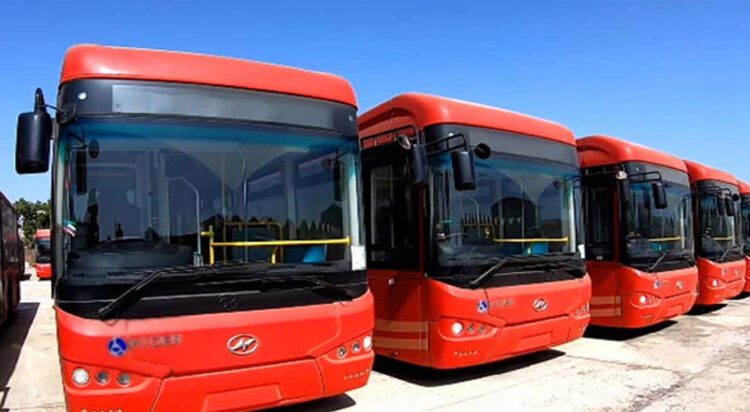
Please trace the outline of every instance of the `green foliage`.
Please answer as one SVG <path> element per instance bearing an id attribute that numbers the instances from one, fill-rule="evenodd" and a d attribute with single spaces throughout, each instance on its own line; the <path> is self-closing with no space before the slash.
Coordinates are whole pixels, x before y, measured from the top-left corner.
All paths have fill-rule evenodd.
<path id="1" fill-rule="evenodd" d="M 33 202 L 21 198 L 13 204 L 18 213 L 23 216 L 24 222 L 22 230 L 25 238 L 26 246 L 30 245 L 33 241 L 35 233 L 37 229 L 45 229 L 50 227 L 51 209 L 51 204 L 49 200 L 44 202 L 39 201 Z"/>

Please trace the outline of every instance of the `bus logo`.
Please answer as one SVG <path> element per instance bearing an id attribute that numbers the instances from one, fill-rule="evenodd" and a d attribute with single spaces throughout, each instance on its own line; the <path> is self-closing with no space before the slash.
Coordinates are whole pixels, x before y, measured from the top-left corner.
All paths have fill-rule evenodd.
<path id="1" fill-rule="evenodd" d="M 677 280 L 676 283 L 676 287 L 679 291 L 680 290 L 684 288 L 684 282 L 681 280 Z"/>
<path id="2" fill-rule="evenodd" d="M 548 307 L 548 302 L 543 298 L 537 298 L 533 303 L 533 307 L 537 312 L 541 312 L 546 310 Z"/>
<path id="3" fill-rule="evenodd" d="M 241 356 L 245 356 L 254 353 L 258 348 L 259 344 L 258 340 L 254 337 L 250 335 L 246 334 L 242 334 L 231 337 L 227 342 L 227 347 L 230 352 L 236 355 Z"/>
<path id="4" fill-rule="evenodd" d="M 127 349 L 127 344 L 125 340 L 119 337 L 113 337 L 108 344 L 108 350 L 111 355 L 117 357 L 121 357 L 126 353 Z"/>
<path id="5" fill-rule="evenodd" d="M 487 312 L 489 308 L 489 302 L 486 300 L 480 300 L 477 305 L 477 312 L 481 314 L 487 313 Z"/>

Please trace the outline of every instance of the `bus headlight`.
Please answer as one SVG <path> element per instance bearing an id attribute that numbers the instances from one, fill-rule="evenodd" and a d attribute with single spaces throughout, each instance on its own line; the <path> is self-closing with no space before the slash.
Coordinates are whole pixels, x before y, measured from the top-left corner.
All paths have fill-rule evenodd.
<path id="1" fill-rule="evenodd" d="M 372 348 L 372 337 L 368 335 L 369 336 L 365 336 L 362 341 L 363 348 L 367 351 L 371 350 Z"/>
<path id="2" fill-rule="evenodd" d="M 464 328 L 462 323 L 460 322 L 454 322 L 451 326 L 451 331 L 453 335 L 458 336 L 462 334 Z"/>
<path id="3" fill-rule="evenodd" d="M 76 368 L 72 373 L 71 377 L 73 382 L 74 383 L 79 386 L 86 386 L 89 382 L 90 376 L 87 370 L 82 368 Z"/>

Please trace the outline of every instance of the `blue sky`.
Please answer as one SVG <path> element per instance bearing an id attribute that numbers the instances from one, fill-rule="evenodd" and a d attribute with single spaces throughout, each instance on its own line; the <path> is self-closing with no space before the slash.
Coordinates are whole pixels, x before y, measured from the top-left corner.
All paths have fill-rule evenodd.
<path id="1" fill-rule="evenodd" d="M 253 59 L 336 73 L 349 79 L 356 89 L 362 111 L 398 93 L 408 91 L 429 92 L 523 112 L 567 124 L 579 137 L 599 132 L 614 135 L 725 169 L 741 178 L 750 179 L 750 155 L 747 151 L 750 121 L 750 2 L 626 1 L 469 2 L 415 1 L 342 2 L 280 1 L 78 1 L 74 2 L 3 0 L 0 9 L 0 187 L 10 198 L 46 199 L 49 195 L 49 175 L 20 177 L 13 170 L 16 114 L 31 109 L 34 88 L 41 85 L 52 103 L 64 51 L 76 42 L 181 50 Z"/>

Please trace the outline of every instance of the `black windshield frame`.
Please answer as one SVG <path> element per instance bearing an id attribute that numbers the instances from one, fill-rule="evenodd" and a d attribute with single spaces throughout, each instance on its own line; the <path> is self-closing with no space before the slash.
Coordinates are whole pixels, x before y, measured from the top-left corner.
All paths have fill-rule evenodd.
<path id="1" fill-rule="evenodd" d="M 690 267 L 694 256 L 693 216 L 689 175 L 685 172 L 646 162 L 624 162 L 621 167 L 628 173 L 628 182 L 630 186 L 631 199 L 628 203 L 622 199 L 620 209 L 623 214 L 621 236 L 623 247 L 622 259 L 623 264 L 641 270 L 648 270 L 664 253 L 668 256 L 662 260 L 656 270 L 661 271 L 675 270 Z M 666 209 L 655 209 L 652 186 L 655 178 L 665 187 L 668 203 Z M 660 223 L 661 233 L 655 233 L 654 228 L 656 223 Z M 665 223 L 674 218 L 671 226 L 665 228 Z M 651 218 L 645 225 L 642 220 L 647 217 Z"/>
<path id="2" fill-rule="evenodd" d="M 743 246 L 744 253 L 746 256 L 750 256 L 750 194 L 741 194 L 741 207 L 740 209 L 741 215 Z"/>
<path id="3" fill-rule="evenodd" d="M 574 146 L 534 136 L 469 126 L 450 124 L 443 124 L 426 127 L 424 131 L 425 144 L 438 141 L 450 135 L 463 135 L 471 147 L 482 143 L 487 144 L 493 153 L 491 160 L 502 159 L 524 162 L 541 167 L 557 169 L 568 172 L 572 178 L 564 183 L 571 185 L 574 194 L 571 206 L 574 214 L 571 222 L 573 245 L 568 249 L 555 253 L 545 253 L 529 255 L 526 263 L 505 264 L 500 272 L 508 275 L 495 276 L 483 284 L 484 287 L 498 287 L 576 279 L 585 275 L 585 267 L 582 255 L 584 240 L 582 221 L 581 187 L 577 153 Z M 430 277 L 459 287 L 469 287 L 469 282 L 479 274 L 491 267 L 495 262 L 492 258 L 459 265 L 444 266 L 439 263 L 438 242 L 433 228 L 435 219 L 435 188 L 428 187 L 426 191 L 427 211 L 425 218 L 425 235 L 428 252 L 427 272 Z M 546 260 L 558 259 L 568 255 L 567 264 L 561 267 L 547 267 L 543 265 Z M 433 181 L 433 173 L 431 169 L 429 179 Z M 499 254 L 493 254 L 495 259 L 503 256 Z M 523 267 L 534 268 L 527 271 Z M 475 162 L 480 160 L 475 157 Z"/>
<path id="4" fill-rule="evenodd" d="M 76 103 L 78 108 L 78 121 L 149 121 L 202 124 L 220 127 L 224 125 L 235 127 L 259 128 L 273 132 L 290 132 L 302 134 L 340 136 L 358 149 L 355 118 L 356 108 L 339 103 L 271 93 L 192 85 L 180 85 L 149 82 L 83 80 L 65 84 L 61 87 L 60 102 Z M 172 286 L 168 289 L 158 286 L 145 298 L 126 313 L 125 318 L 141 318 L 230 311 L 329 303 L 338 299 L 315 292 L 308 282 L 291 282 L 286 286 L 261 291 L 250 288 L 242 290 L 242 282 L 230 281 L 214 282 L 212 289 L 199 294 L 187 284 L 174 283 L 167 279 L 165 283 Z M 175 90 L 185 90 L 194 95 L 205 95 L 212 99 L 234 93 L 245 103 L 254 103 L 256 107 L 275 107 L 280 104 L 286 111 L 267 112 L 254 119 L 250 110 L 246 118 L 224 118 L 215 111 L 206 116 L 166 109 L 163 113 L 117 113 L 112 111 L 111 86 L 124 84 L 137 87 L 141 85 L 155 85 Z M 61 264 L 56 264 L 53 287 L 56 303 L 59 307 L 85 317 L 95 317 L 96 310 L 116 297 L 117 292 L 133 282 L 116 282 L 110 285 L 93 283 L 81 286 L 80 278 L 75 281 L 64 278 Z M 53 208 L 55 224 L 53 231 L 53 262 L 64 262 L 63 247 L 54 246 L 64 244 L 65 236 L 60 194 L 64 177 L 61 171 L 61 139 L 55 141 L 53 181 Z M 365 270 L 355 270 L 348 264 L 315 271 L 309 273 L 325 273 L 326 279 L 350 289 L 349 295 L 360 296 L 367 291 Z M 238 297 L 238 302 L 229 309 L 225 305 L 216 303 L 222 295 Z M 311 103 L 319 117 L 302 124 L 289 122 L 296 119 L 309 118 Z M 354 199 L 356 210 L 361 209 L 358 194 Z M 361 238 L 361 212 L 358 233 Z M 76 128 L 76 121 L 65 127 Z M 302 112 L 288 114 L 298 108 Z M 300 274 L 306 274 L 306 269 L 302 268 Z"/>
<path id="5" fill-rule="evenodd" d="M 718 214 L 715 202 L 719 202 L 717 195 L 721 191 L 724 197 L 739 195 L 739 189 L 737 185 L 728 183 L 722 181 L 709 179 L 700 181 L 693 185 L 693 202 L 695 213 L 695 231 L 696 247 L 698 256 L 719 263 L 737 261 L 744 258 L 741 246 L 741 202 L 739 198 L 735 203 L 735 216 L 723 215 Z M 723 260 L 718 262 L 723 255 Z"/>

